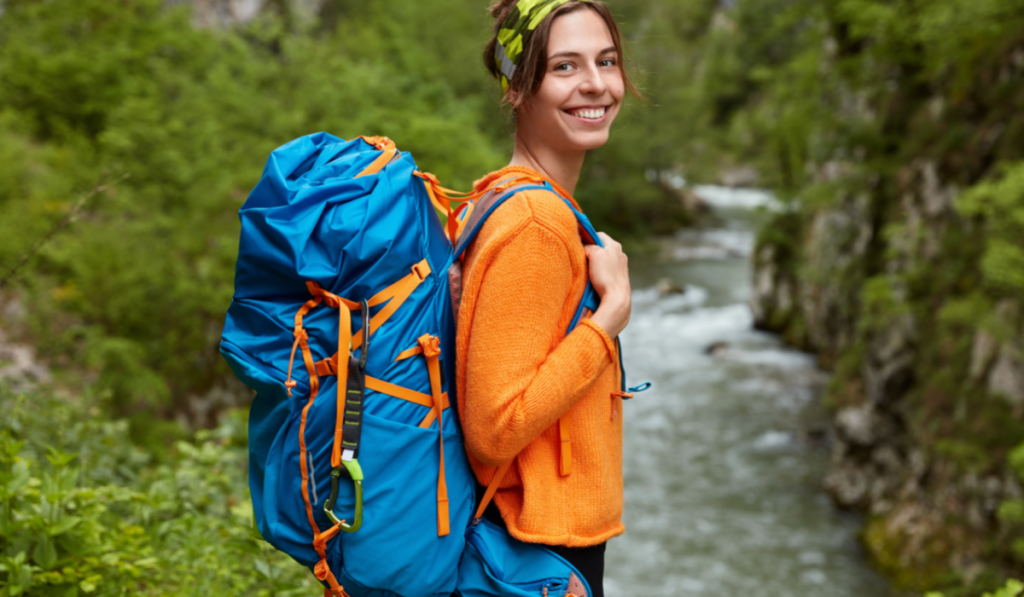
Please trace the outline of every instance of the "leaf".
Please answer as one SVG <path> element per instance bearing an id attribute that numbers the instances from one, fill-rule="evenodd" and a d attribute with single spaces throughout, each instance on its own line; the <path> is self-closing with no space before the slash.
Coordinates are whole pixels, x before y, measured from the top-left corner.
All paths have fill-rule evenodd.
<path id="1" fill-rule="evenodd" d="M 982 261 L 982 269 L 987 280 L 994 285 L 1018 291 L 1024 291 L 1024 249 L 1010 241 L 997 238 L 989 239 L 987 248 Z"/>
<path id="2" fill-rule="evenodd" d="M 48 535 L 42 534 L 33 552 L 33 560 L 44 570 L 50 570 L 57 563 L 58 557 L 55 545 Z"/>
<path id="3" fill-rule="evenodd" d="M 253 562 L 255 568 L 261 575 L 270 580 L 273 580 L 273 572 L 270 564 L 264 560 L 258 559 Z"/>
<path id="4" fill-rule="evenodd" d="M 15 494 L 29 482 L 29 468 L 28 463 L 24 460 L 18 459 L 12 467 L 12 479 L 7 484 L 5 489 L 8 495 Z"/>
<path id="5" fill-rule="evenodd" d="M 1020 499 L 1007 500 L 1001 503 L 997 511 L 997 518 L 1003 522 L 1014 523 L 1019 523 L 1024 522 L 1024 500 Z"/>
<path id="6" fill-rule="evenodd" d="M 1017 475 L 1017 479 L 1024 479 L 1024 443 L 1020 443 L 1010 454 L 1008 459 L 1010 462 L 1010 468 L 1012 468 Z"/>
<path id="7" fill-rule="evenodd" d="M 66 453 L 51 446 L 47 446 L 47 453 L 46 457 L 54 469 L 61 469 L 73 460 L 79 455 L 71 452 Z"/>
<path id="8" fill-rule="evenodd" d="M 31 586 L 33 575 L 33 566 L 25 564 L 26 556 L 25 552 L 20 552 L 12 558 L 6 558 L 5 567 L 8 573 L 8 595 L 12 597 L 21 594 Z"/>
<path id="9" fill-rule="evenodd" d="M 55 506 L 47 497 L 46 495 L 40 496 L 39 509 L 39 514 L 45 521 L 49 521 L 53 520 L 56 512 L 60 512 L 60 509 Z"/>
<path id="10" fill-rule="evenodd" d="M 158 558 L 152 557 L 144 558 L 135 561 L 134 565 L 141 568 L 152 568 L 156 567 L 159 562 Z"/>
<path id="11" fill-rule="evenodd" d="M 1015 579 L 1011 579 L 1007 581 L 1004 590 L 1007 597 L 1018 597 L 1024 590 L 1024 583 Z"/>
<path id="12" fill-rule="evenodd" d="M 98 588 L 98 584 L 102 581 L 102 575 L 95 574 L 88 577 L 79 583 L 79 586 L 83 592 L 88 593 L 94 592 Z"/>
<path id="13" fill-rule="evenodd" d="M 58 485 L 60 490 L 65 493 L 72 491 L 78 484 L 78 481 L 80 477 L 79 471 L 75 469 L 69 469 L 62 472 L 59 478 Z"/>
<path id="14" fill-rule="evenodd" d="M 4 441 L 0 441 L 0 448 L 2 448 L 4 458 L 0 458 L 0 461 L 8 462 L 11 461 L 16 460 L 18 454 L 25 444 L 25 441 L 11 441 L 6 433 L 0 437 Z"/>
<path id="15" fill-rule="evenodd" d="M 76 516 L 68 516 L 48 529 L 48 534 L 52 537 L 62 534 L 70 530 L 76 526 L 81 522 L 81 518 Z"/>

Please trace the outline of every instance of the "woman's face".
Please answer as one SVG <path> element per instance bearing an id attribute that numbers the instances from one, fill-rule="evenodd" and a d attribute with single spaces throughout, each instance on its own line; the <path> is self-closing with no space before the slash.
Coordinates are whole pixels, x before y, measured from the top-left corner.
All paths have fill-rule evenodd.
<path id="1" fill-rule="evenodd" d="M 554 150 L 571 151 L 587 150 L 601 147 L 607 142 L 611 125 L 618 113 L 624 93 L 624 83 L 613 39 L 603 19 L 594 10 L 582 9 L 556 18 L 551 24 L 545 73 L 539 90 L 518 108 L 517 133 L 533 144 L 539 142 Z"/>

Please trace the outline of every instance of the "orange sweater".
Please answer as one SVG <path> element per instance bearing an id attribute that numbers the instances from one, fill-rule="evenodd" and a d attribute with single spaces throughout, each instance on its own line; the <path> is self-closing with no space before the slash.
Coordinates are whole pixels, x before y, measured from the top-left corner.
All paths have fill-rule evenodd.
<path id="1" fill-rule="evenodd" d="M 516 456 L 494 499 L 511 534 L 522 541 L 576 547 L 595 545 L 624 532 L 621 516 L 623 505 L 621 399 L 611 394 L 619 388 L 618 357 L 615 344 L 599 326 L 586 319 L 567 336 L 563 335 L 576 310 L 587 281 L 587 264 L 574 215 L 561 199 L 548 191 L 519 192 L 491 215 L 466 253 L 457 340 L 457 381 L 459 409 L 471 463 L 479 481 L 486 487 L 498 466 Z M 560 440 L 558 418 L 568 419 L 573 463 L 570 476 L 559 474 Z M 515 175 L 543 176 L 526 168 L 507 167 L 476 182 L 477 189 L 489 188 Z"/>

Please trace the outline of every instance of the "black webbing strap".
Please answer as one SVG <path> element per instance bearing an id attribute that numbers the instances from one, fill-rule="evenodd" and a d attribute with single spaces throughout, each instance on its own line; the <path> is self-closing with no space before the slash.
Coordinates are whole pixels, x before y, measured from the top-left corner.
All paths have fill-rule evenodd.
<path id="1" fill-rule="evenodd" d="M 359 359 L 349 354 L 348 378 L 345 387 L 345 394 L 342 445 L 342 460 L 350 460 L 358 458 L 360 446 L 365 393 L 366 389 L 365 378 L 370 346 L 370 334 L 365 334 Z M 369 330 L 370 320 L 370 307 L 364 298 L 362 305 L 363 330 Z"/>
<path id="2" fill-rule="evenodd" d="M 360 366 L 360 360 L 351 356 L 349 359 L 348 376 L 344 406 L 345 410 L 344 416 L 342 442 L 342 460 L 348 460 L 358 458 L 360 445 L 364 395 L 365 395 L 365 371 Z"/>

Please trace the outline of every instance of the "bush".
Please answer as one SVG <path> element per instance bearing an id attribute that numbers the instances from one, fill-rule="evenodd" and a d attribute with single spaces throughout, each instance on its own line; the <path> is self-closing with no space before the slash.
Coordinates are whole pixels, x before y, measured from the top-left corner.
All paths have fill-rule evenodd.
<path id="1" fill-rule="evenodd" d="M 18 396 L 0 387 L 0 409 L 12 415 L 0 431 L 0 595 L 72 596 L 77 595 L 315 595 L 318 584 L 308 571 L 265 543 L 255 530 L 248 490 L 244 412 L 234 412 L 216 430 L 200 432 L 193 441 L 178 441 L 169 450 L 162 465 L 130 443 L 127 422 L 105 419 L 94 402 L 41 390 Z"/>

